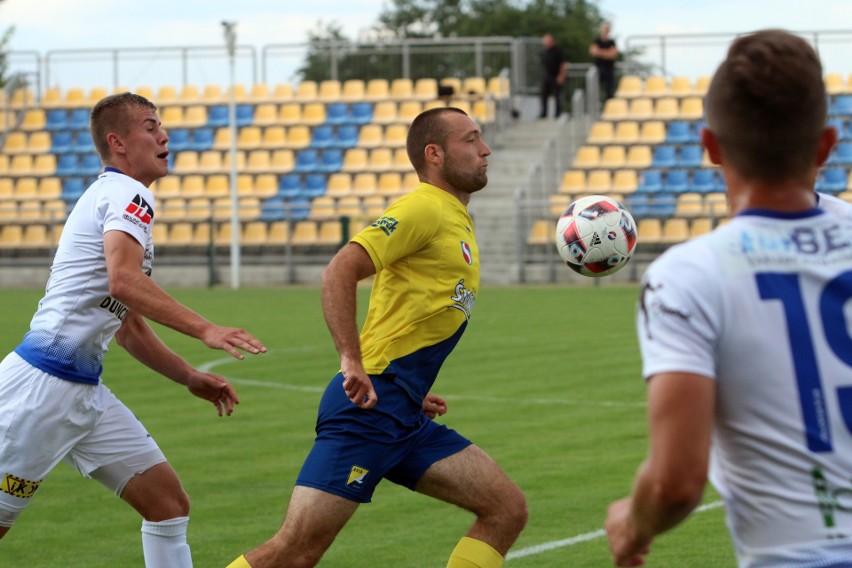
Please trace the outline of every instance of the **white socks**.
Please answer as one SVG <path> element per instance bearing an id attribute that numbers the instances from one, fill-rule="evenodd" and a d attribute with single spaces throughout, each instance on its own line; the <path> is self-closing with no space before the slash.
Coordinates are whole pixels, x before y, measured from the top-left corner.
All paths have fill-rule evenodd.
<path id="1" fill-rule="evenodd" d="M 180 517 L 159 522 L 142 521 L 142 543 L 146 568 L 192 568 L 192 562 L 190 548 L 186 541 L 187 529 L 189 517 Z"/>

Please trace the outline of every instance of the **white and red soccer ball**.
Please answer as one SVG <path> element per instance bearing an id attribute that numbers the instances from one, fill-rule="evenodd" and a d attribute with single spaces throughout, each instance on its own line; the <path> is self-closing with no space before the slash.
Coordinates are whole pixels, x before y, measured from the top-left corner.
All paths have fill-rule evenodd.
<path id="1" fill-rule="evenodd" d="M 557 222 L 556 231 L 556 245 L 560 256 L 570 268 L 583 275 L 591 277 L 600 277 L 612 274 L 623 268 L 633 255 L 637 241 L 636 224 L 630 212 L 614 199 L 599 194 L 580 198 L 570 204 Z"/>

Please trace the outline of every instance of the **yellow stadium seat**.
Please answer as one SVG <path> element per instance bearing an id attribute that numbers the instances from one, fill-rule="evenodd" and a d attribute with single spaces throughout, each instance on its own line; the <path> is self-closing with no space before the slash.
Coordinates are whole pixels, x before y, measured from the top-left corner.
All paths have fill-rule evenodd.
<path id="1" fill-rule="evenodd" d="M 27 152 L 27 137 L 26 133 L 19 131 L 11 131 L 6 136 L 3 148 L 3 153 L 8 154 L 18 154 Z"/>
<path id="2" fill-rule="evenodd" d="M 699 97 L 688 97 L 683 99 L 681 106 L 679 117 L 680 119 L 693 121 L 702 119 L 704 114 L 703 103 L 703 98 Z"/>
<path id="3" fill-rule="evenodd" d="M 403 172 L 402 191 L 407 192 L 413 190 L 420 184 L 419 175 L 412 169 L 407 172 Z"/>
<path id="4" fill-rule="evenodd" d="M 335 102 L 341 99 L 342 91 L 342 86 L 339 80 L 324 80 L 319 83 L 317 95 L 318 100 L 326 102 Z"/>
<path id="5" fill-rule="evenodd" d="M 548 219 L 540 219 L 533 222 L 527 242 L 531 245 L 550 245 L 554 243 L 555 238 L 554 227 L 552 221 Z"/>
<path id="6" fill-rule="evenodd" d="M 245 224 L 241 237 L 241 243 L 250 246 L 258 246 L 266 244 L 268 239 L 267 223 L 262 221 L 253 221 Z"/>
<path id="7" fill-rule="evenodd" d="M 663 97 L 656 100 L 653 113 L 655 120 L 666 121 L 670 121 L 680 117 L 680 111 L 678 99 L 671 97 Z"/>
<path id="8" fill-rule="evenodd" d="M 197 152 L 184 150 L 176 154 L 173 168 L 173 172 L 177 174 L 184 174 L 198 172 L 199 157 Z"/>
<path id="9" fill-rule="evenodd" d="M 154 96 L 152 87 L 148 86 L 137 86 L 132 92 L 149 100 L 150 101 L 154 101 Z"/>
<path id="10" fill-rule="evenodd" d="M 36 198 L 38 195 L 38 182 L 36 178 L 32 177 L 20 177 L 15 183 L 14 194 L 16 199 L 27 199 Z"/>
<path id="11" fill-rule="evenodd" d="M 241 200 L 246 197 L 253 197 L 255 192 L 254 183 L 254 175 L 240 173 L 237 176 L 236 182 L 237 186 L 237 194 Z"/>
<path id="12" fill-rule="evenodd" d="M 271 167 L 271 159 L 269 150 L 257 149 L 259 150 L 253 150 L 248 153 L 246 164 L 246 171 L 253 173 L 266 172 L 270 171 Z"/>
<path id="13" fill-rule="evenodd" d="M 575 194 L 585 191 L 586 185 L 586 172 L 579 170 L 568 170 L 563 174 L 559 190 L 560 193 Z"/>
<path id="14" fill-rule="evenodd" d="M 382 195 L 371 195 L 369 196 L 365 196 L 362 200 L 362 204 L 365 216 L 374 219 L 380 217 L 383 213 L 387 206 L 386 198 Z"/>
<path id="15" fill-rule="evenodd" d="M 33 157 L 29 154 L 16 154 L 11 156 L 10 167 L 9 166 L 10 175 L 17 176 L 28 176 L 33 174 Z"/>
<path id="16" fill-rule="evenodd" d="M 14 195 L 14 182 L 11 178 L 5 177 L 0 177 L 0 202 L 7 200 L 11 200 Z"/>
<path id="17" fill-rule="evenodd" d="M 685 192 L 677 196 L 675 212 L 675 216 L 684 218 L 701 216 L 705 214 L 704 204 L 702 194 L 695 192 Z"/>
<path id="18" fill-rule="evenodd" d="M 462 93 L 462 79 L 455 77 L 444 77 L 439 81 L 439 85 L 444 87 L 448 87 L 452 89 L 453 96 L 460 96 Z"/>
<path id="19" fill-rule="evenodd" d="M 694 93 L 691 80 L 689 77 L 681 76 L 676 76 L 671 79 L 669 90 L 670 95 L 678 97 L 692 96 Z"/>
<path id="20" fill-rule="evenodd" d="M 384 172 L 379 174 L 377 182 L 377 192 L 386 195 L 395 195 L 403 193 L 402 176 L 399 172 Z"/>
<path id="21" fill-rule="evenodd" d="M 311 201 L 310 210 L 310 218 L 315 219 L 321 219 L 335 216 L 336 212 L 335 202 L 336 198 L 332 196 L 324 195 L 316 197 Z"/>
<path id="22" fill-rule="evenodd" d="M 642 95 L 644 88 L 643 82 L 640 77 L 633 75 L 624 75 L 619 81 L 615 95 L 618 97 L 637 97 Z"/>
<path id="23" fill-rule="evenodd" d="M 61 199 L 50 199 L 43 202 L 42 212 L 43 214 L 43 218 L 47 221 L 65 221 L 67 214 L 67 205 L 65 201 Z"/>
<path id="24" fill-rule="evenodd" d="M 245 126 L 239 129 L 238 133 L 237 148 L 244 150 L 251 150 L 259 148 L 262 143 L 262 132 L 260 127 L 256 126 Z"/>
<path id="25" fill-rule="evenodd" d="M 593 193 L 602 194 L 606 194 L 612 190 L 612 173 L 608 170 L 592 170 L 588 173 L 586 185 L 586 190 Z"/>
<path id="26" fill-rule="evenodd" d="M 498 100 L 508 98 L 511 93 L 509 77 L 495 76 L 489 79 L 487 84 L 488 86 L 488 93 Z"/>
<path id="27" fill-rule="evenodd" d="M 205 177 L 199 174 L 185 175 L 181 181 L 181 196 L 188 198 L 200 197 L 204 194 L 205 188 Z"/>
<path id="28" fill-rule="evenodd" d="M 28 109 L 24 114 L 20 129 L 28 132 L 44 130 L 46 123 L 46 114 L 43 108 Z"/>
<path id="29" fill-rule="evenodd" d="M 481 99 L 473 101 L 472 111 L 472 115 L 479 123 L 484 125 L 493 123 L 496 119 L 496 105 L 494 101 L 490 99 Z"/>
<path id="30" fill-rule="evenodd" d="M 671 218 L 665 220 L 663 227 L 662 242 L 669 244 L 673 244 L 686 241 L 689 237 L 689 225 L 687 220 L 683 218 Z"/>
<path id="31" fill-rule="evenodd" d="M 549 199 L 549 204 L 548 208 L 552 217 L 555 218 L 559 218 L 565 211 L 573 199 L 572 195 L 556 193 L 550 196 Z"/>
<path id="32" fill-rule="evenodd" d="M 32 248 L 45 248 L 52 245 L 51 239 L 46 225 L 42 224 L 29 224 L 24 227 L 21 242 L 22 246 Z"/>
<path id="33" fill-rule="evenodd" d="M 627 194 L 635 192 L 638 186 L 638 175 L 635 169 L 622 169 L 616 171 L 613 177 L 613 191 L 623 194 Z"/>
<path id="34" fill-rule="evenodd" d="M 706 217 L 700 217 L 702 218 L 693 219 L 690 224 L 690 231 L 689 238 L 694 238 L 710 232 L 713 228 L 713 220 Z"/>
<path id="35" fill-rule="evenodd" d="M 359 102 L 365 100 L 366 90 L 366 85 L 364 81 L 359 79 L 350 79 L 343 82 L 339 99 L 346 102 Z"/>
<path id="36" fill-rule="evenodd" d="M 347 173 L 338 172 L 330 175 L 327 181 L 326 195 L 331 196 L 340 196 L 352 193 L 352 180 L 351 175 Z"/>
<path id="37" fill-rule="evenodd" d="M 602 115 L 603 120 L 615 121 L 626 120 L 629 116 L 629 107 L 626 99 L 620 98 L 609 98 L 604 104 Z"/>
<path id="38" fill-rule="evenodd" d="M 293 151 L 289 149 L 279 149 L 277 150 L 273 150 L 271 156 L 271 171 L 278 173 L 287 173 L 292 171 L 295 166 L 295 157 Z"/>
<path id="39" fill-rule="evenodd" d="M 660 243 L 662 240 L 662 225 L 660 219 L 650 218 L 643 218 L 638 221 L 637 228 L 638 237 L 641 243 L 656 244 Z"/>
<path id="40" fill-rule="evenodd" d="M 193 243 L 193 227 L 191 223 L 187 222 L 179 222 L 177 223 L 172 223 L 169 228 L 169 236 L 167 241 L 162 244 L 180 246 L 187 246 Z"/>
<path id="41" fill-rule="evenodd" d="M 304 105 L 303 109 L 302 122 L 307 125 L 315 126 L 324 123 L 326 119 L 326 109 L 325 104 L 318 102 L 309 102 Z"/>
<path id="42" fill-rule="evenodd" d="M 213 216 L 213 220 L 220 221 L 228 220 L 231 218 L 232 204 L 230 197 L 220 197 L 212 200 Z M 230 242 L 230 230 L 228 230 L 227 242 Z M 225 225 L 230 225 L 229 223 L 225 223 Z"/>
<path id="43" fill-rule="evenodd" d="M 830 95 L 835 95 L 844 92 L 846 87 L 845 82 L 841 74 L 832 72 L 833 73 L 826 73 L 824 77 L 826 92 Z"/>
<path id="44" fill-rule="evenodd" d="M 469 96 L 477 97 L 481 97 L 485 95 L 487 90 L 486 80 L 482 77 L 474 76 L 465 78 L 462 83 L 462 93 Z"/>
<path id="45" fill-rule="evenodd" d="M 261 198 L 269 198 L 274 196 L 278 190 L 278 176 L 274 174 L 260 174 L 255 177 L 254 186 L 254 195 Z"/>
<path id="46" fill-rule="evenodd" d="M 318 82 L 311 80 L 305 80 L 300 82 L 293 94 L 294 101 L 295 100 L 303 102 L 316 101 L 318 98 Z"/>
<path id="47" fill-rule="evenodd" d="M 204 195 L 209 198 L 218 198 L 228 196 L 230 192 L 230 187 L 229 176 L 222 174 L 215 174 L 207 177 L 205 181 L 205 186 Z"/>
<path id="48" fill-rule="evenodd" d="M 464 112 L 469 115 L 473 115 L 473 112 L 471 102 L 465 99 L 455 98 L 450 101 L 449 106 L 458 108 Z"/>
<path id="49" fill-rule="evenodd" d="M 104 87 L 99 87 L 97 86 L 90 89 L 87 95 L 87 101 L 85 106 L 92 107 L 105 97 L 109 95 L 108 89 Z"/>
<path id="50" fill-rule="evenodd" d="M 280 105 L 278 117 L 278 123 L 286 126 L 300 124 L 302 123 L 302 108 L 300 104 L 291 102 Z"/>
<path id="51" fill-rule="evenodd" d="M 640 143 L 653 145 L 660 144 L 666 140 L 666 130 L 665 123 L 659 120 L 650 120 L 642 123 L 641 132 L 639 138 Z"/>
<path id="52" fill-rule="evenodd" d="M 408 133 L 408 126 L 404 124 L 389 124 L 384 131 L 384 144 L 389 147 L 395 148 L 405 147 Z"/>
<path id="53" fill-rule="evenodd" d="M 639 123 L 635 121 L 622 121 L 617 123 L 614 132 L 613 141 L 618 144 L 628 145 L 637 143 L 639 140 Z"/>
<path id="54" fill-rule="evenodd" d="M 342 226 L 340 220 L 328 220 L 320 222 L 318 233 L 317 243 L 321 245 L 338 245 L 342 244 L 343 236 Z"/>
<path id="55" fill-rule="evenodd" d="M 272 150 L 288 146 L 287 145 L 287 136 L 285 127 L 276 125 L 264 127 L 261 142 L 261 147 Z"/>
<path id="56" fill-rule="evenodd" d="M 184 127 L 184 111 L 183 107 L 175 106 L 160 106 L 160 119 L 164 128 L 177 128 Z"/>
<path id="57" fill-rule="evenodd" d="M 344 161 L 341 168 L 341 171 L 346 172 L 358 172 L 366 169 L 368 162 L 368 154 L 366 149 L 362 148 L 349 148 L 344 154 Z"/>
<path id="58" fill-rule="evenodd" d="M 46 131 L 38 131 L 30 133 L 27 139 L 27 152 L 34 154 L 49 152 L 51 148 L 51 134 Z"/>
<path id="59" fill-rule="evenodd" d="M 311 142 L 311 130 L 307 125 L 297 125 L 291 126 L 287 132 L 287 136 L 286 147 L 295 150 L 303 149 L 309 147 Z"/>
<path id="60" fill-rule="evenodd" d="M 36 101 L 35 92 L 29 88 L 18 88 L 13 92 L 11 97 L 9 100 L 9 105 L 12 109 L 21 110 L 36 106 Z"/>
<path id="61" fill-rule="evenodd" d="M 218 150 L 205 150 L 199 155 L 199 159 L 197 169 L 198 172 L 208 174 L 217 173 L 223 171 L 225 168 L 223 160 L 223 153 Z"/>
<path id="62" fill-rule="evenodd" d="M 635 145 L 629 147 L 627 152 L 626 165 L 628 167 L 638 169 L 644 169 L 650 167 L 652 160 L 652 152 L 650 146 L 646 145 Z"/>
<path id="63" fill-rule="evenodd" d="M 164 85 L 158 88 L 157 93 L 155 97 L 155 101 L 158 107 L 169 104 L 173 104 L 178 102 L 177 90 L 175 86 L 171 85 Z"/>
<path id="64" fill-rule="evenodd" d="M 157 222 L 153 227 L 152 231 L 152 235 L 154 243 L 156 243 L 158 247 L 164 245 L 168 243 L 168 237 L 169 227 L 166 223 Z"/>
<path id="65" fill-rule="evenodd" d="M 599 147 L 595 146 L 581 146 L 576 154 L 573 165 L 574 168 L 594 168 L 599 167 L 601 159 L 601 152 Z"/>
<path id="66" fill-rule="evenodd" d="M 45 108 L 56 108 L 62 106 L 64 102 L 61 90 L 59 87 L 49 87 L 47 89 L 42 97 L 41 106 Z"/>
<path id="67" fill-rule="evenodd" d="M 668 96 L 668 87 L 665 76 L 650 76 L 645 79 L 643 92 L 643 96 L 654 98 Z"/>
<path id="68" fill-rule="evenodd" d="M 604 147 L 601 153 L 600 166 L 606 168 L 620 168 L 624 166 L 626 161 L 626 151 L 624 146 L 618 145 L 610 145 Z"/>
<path id="69" fill-rule="evenodd" d="M 37 195 L 40 199 L 47 200 L 59 199 L 61 197 L 62 189 L 62 184 L 60 178 L 51 176 L 52 177 L 43 177 L 38 180 Z"/>
<path id="70" fill-rule="evenodd" d="M 258 103 L 265 103 L 271 99 L 271 95 L 269 89 L 269 85 L 266 83 L 253 83 L 246 98 L 250 102 Z"/>
<path id="71" fill-rule="evenodd" d="M 438 94 L 438 81 L 433 78 L 420 78 L 415 81 L 414 88 L 414 98 L 423 101 L 427 101 L 436 99 Z"/>
<path id="72" fill-rule="evenodd" d="M 653 100 L 647 97 L 640 97 L 638 98 L 631 99 L 629 107 L 629 115 L 630 119 L 639 121 L 652 119 L 654 115 L 654 105 Z"/>
<path id="73" fill-rule="evenodd" d="M 267 243 L 275 245 L 280 245 L 288 243 L 290 239 L 290 224 L 286 221 L 276 221 L 269 224 L 267 232 Z"/>
<path id="74" fill-rule="evenodd" d="M 351 193 L 354 195 L 367 195 L 376 193 L 378 190 L 378 179 L 376 173 L 368 172 L 360 172 L 355 174 L 352 179 L 352 184 Z"/>
<path id="75" fill-rule="evenodd" d="M 413 171 L 413 167 L 409 159 L 406 148 L 397 148 L 393 150 L 392 170 L 402 173 Z"/>
<path id="76" fill-rule="evenodd" d="M 186 219 L 195 221 L 209 219 L 213 213 L 210 199 L 206 197 L 193 197 L 186 200 Z"/>
<path id="77" fill-rule="evenodd" d="M 294 99 L 294 91 L 291 84 L 287 83 L 278 83 L 273 88 L 271 96 L 272 100 L 279 102 L 288 102 Z"/>
<path id="78" fill-rule="evenodd" d="M 162 201 L 162 206 L 157 209 L 158 221 L 161 219 L 165 221 L 182 221 L 186 216 L 186 203 L 184 199 L 180 198 L 169 198 Z"/>
<path id="79" fill-rule="evenodd" d="M 366 124 L 361 127 L 359 133 L 357 146 L 363 148 L 376 148 L 384 145 L 384 132 L 382 126 L 379 124 Z"/>
<path id="80" fill-rule="evenodd" d="M 262 103 L 255 106 L 253 118 L 253 124 L 260 127 L 275 125 L 278 120 L 278 107 L 273 103 Z"/>
<path id="81" fill-rule="evenodd" d="M 69 87 L 65 93 L 63 105 L 68 108 L 81 108 L 86 106 L 86 98 L 84 89 L 77 87 Z"/>
<path id="82" fill-rule="evenodd" d="M 156 188 L 153 190 L 156 197 L 166 199 L 181 196 L 181 177 L 174 175 L 170 175 L 160 179 L 156 183 Z"/>
<path id="83" fill-rule="evenodd" d="M 298 221 L 293 229 L 292 244 L 302 246 L 312 246 L 317 244 L 318 238 L 318 227 L 316 222 L 311 220 L 305 220 L 303 221 Z"/>
<path id="84" fill-rule="evenodd" d="M 407 100 L 400 103 L 398 109 L 398 120 L 409 125 L 416 116 L 422 112 L 422 105 L 421 101 Z"/>
<path id="85" fill-rule="evenodd" d="M 587 142 L 590 144 L 608 144 L 614 141 L 614 127 L 612 122 L 608 121 L 595 121 L 592 125 L 589 131 Z"/>
<path id="86" fill-rule="evenodd" d="M 700 96 L 706 95 L 710 83 L 713 77 L 710 76 L 699 76 L 696 80 L 694 90 L 695 95 Z"/>
<path id="87" fill-rule="evenodd" d="M 10 248 L 20 248 L 23 241 L 23 228 L 19 225 L 4 225 L 0 227 L 0 247 L 9 249 Z"/>
<path id="88" fill-rule="evenodd" d="M 53 175 L 56 171 L 57 163 L 56 154 L 45 153 L 47 154 L 40 154 L 35 156 L 33 162 L 33 174 L 40 176 Z"/>
<path id="89" fill-rule="evenodd" d="M 394 101 L 384 100 L 378 102 L 374 105 L 372 121 L 376 124 L 389 124 L 398 121 L 398 109 L 397 105 Z"/>
<path id="90" fill-rule="evenodd" d="M 362 215 L 363 211 L 360 198 L 356 196 L 346 196 L 338 199 L 336 206 L 336 215 L 341 216 L 358 217 Z"/>
<path id="91" fill-rule="evenodd" d="M 33 222 L 42 221 L 43 219 L 42 205 L 40 201 L 35 199 L 28 199 L 19 201 L 17 219 L 24 222 Z"/>
<path id="92" fill-rule="evenodd" d="M 391 81 L 390 86 L 390 97 L 399 101 L 403 101 L 414 98 L 414 83 L 411 79 L 405 78 L 396 78 Z"/>
<path id="93" fill-rule="evenodd" d="M 372 79 L 367 82 L 365 97 L 367 101 L 376 102 L 385 100 L 389 98 L 390 92 L 389 82 L 385 79 Z"/>
<path id="94" fill-rule="evenodd" d="M 186 84 L 181 87 L 177 97 L 177 102 L 185 105 L 201 103 L 201 94 L 197 85 L 191 84 Z"/>
<path id="95" fill-rule="evenodd" d="M 728 207 L 726 194 L 721 192 L 716 192 L 707 194 L 706 193 L 705 200 L 707 215 L 718 218 L 724 218 L 728 216 Z"/>
<path id="96" fill-rule="evenodd" d="M 184 117 L 182 126 L 188 128 L 199 128 L 204 126 L 208 123 L 207 111 L 207 107 L 202 105 L 191 105 L 185 108 Z"/>
<path id="97" fill-rule="evenodd" d="M 206 105 L 212 105 L 229 103 L 230 99 L 230 87 L 228 93 L 224 93 L 222 87 L 217 84 L 205 84 L 200 101 Z M 241 85 L 238 85 L 234 92 L 235 94 L 235 102 L 237 102 L 240 98 L 245 98 L 244 93 L 244 89 L 242 89 L 243 94 L 242 97 L 239 96 Z"/>

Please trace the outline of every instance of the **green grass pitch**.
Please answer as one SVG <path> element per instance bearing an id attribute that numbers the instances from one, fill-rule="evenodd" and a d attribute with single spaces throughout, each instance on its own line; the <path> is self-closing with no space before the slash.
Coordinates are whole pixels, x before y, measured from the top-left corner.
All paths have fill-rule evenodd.
<path id="1" fill-rule="evenodd" d="M 609 567 L 608 548 L 600 533 L 608 502 L 625 495 L 646 449 L 645 397 L 634 327 L 635 286 L 487 288 L 481 290 L 468 331 L 442 369 L 434 390 L 448 399 L 449 413 L 440 420 L 463 433 L 491 454 L 527 494 L 530 522 L 513 549 L 507 567 Z M 169 345 L 197 366 L 204 365 L 232 380 L 242 401 L 231 418 L 218 418 L 212 405 L 192 397 L 182 388 L 145 369 L 115 345 L 105 361 L 104 382 L 139 416 L 176 468 L 192 501 L 189 539 L 196 567 L 224 567 L 235 557 L 270 537 L 279 528 L 294 479 L 312 442 L 315 413 L 321 391 L 339 363 L 321 314 L 317 288 L 172 290 L 179 300 L 220 324 L 244 327 L 266 342 L 270 353 L 238 362 L 168 329 L 156 328 Z M 0 566 L 83 568 L 143 566 L 138 515 L 94 481 L 85 480 L 65 464 L 58 465 L 0 546 Z M 472 520 L 471 514 L 385 482 L 379 486 L 372 504 L 362 506 L 322 560 L 321 567 L 440 568 Z M 726 568 L 736 565 L 720 507 L 709 507 L 654 543 L 648 567 Z M 5 290 L 0 349 L 4 355 L 20 341 L 42 292 L 35 290 Z M 704 503 L 718 503 L 718 497 L 708 488 Z M 368 299 L 366 287 L 359 301 L 362 315 Z"/>

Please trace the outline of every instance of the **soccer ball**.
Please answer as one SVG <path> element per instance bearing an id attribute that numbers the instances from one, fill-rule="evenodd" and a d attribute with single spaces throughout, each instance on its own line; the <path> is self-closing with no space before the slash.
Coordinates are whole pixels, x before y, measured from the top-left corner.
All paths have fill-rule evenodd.
<path id="1" fill-rule="evenodd" d="M 556 245 L 560 256 L 570 268 L 583 275 L 591 277 L 600 277 L 612 274 L 623 268 L 633 255 L 637 241 L 637 234 L 635 222 L 630 212 L 617 201 L 603 195 L 593 195 L 578 199 L 569 205 L 558 221 L 556 227 Z"/>

